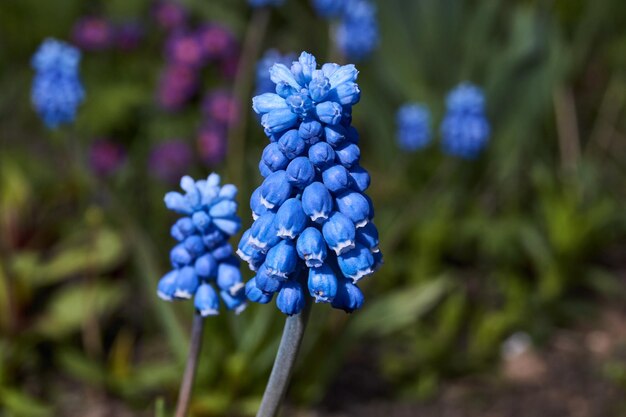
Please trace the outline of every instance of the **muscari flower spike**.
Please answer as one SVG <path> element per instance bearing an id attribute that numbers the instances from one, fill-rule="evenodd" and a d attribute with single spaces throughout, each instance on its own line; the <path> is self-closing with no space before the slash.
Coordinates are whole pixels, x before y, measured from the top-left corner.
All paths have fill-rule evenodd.
<path id="1" fill-rule="evenodd" d="M 239 261 L 233 254 L 232 246 L 228 243 L 228 239 L 239 231 L 241 225 L 240 218 L 236 215 L 237 205 L 235 199 L 237 192 L 236 186 L 229 184 L 220 186 L 220 177 L 216 174 L 210 174 L 206 180 L 194 181 L 190 176 L 183 176 L 180 185 L 185 193 L 173 192 L 166 193 L 164 200 L 167 208 L 182 215 L 171 228 L 171 234 L 179 243 L 170 251 L 170 258 L 173 269 L 162 277 L 158 284 L 157 291 L 158 296 L 167 301 L 193 298 L 195 307 L 202 316 L 217 315 L 219 311 L 220 301 L 229 309 L 238 313 L 244 310 L 246 306 L 245 288 L 239 266 Z"/>
<path id="2" fill-rule="evenodd" d="M 431 142 L 430 117 L 430 112 L 426 106 L 418 103 L 410 103 L 402 106 L 398 109 L 396 117 L 397 125 L 397 138 L 398 146 L 403 150 L 411 152 L 416 151 L 425 147 Z"/>
<path id="3" fill-rule="evenodd" d="M 485 100 L 483 90 L 469 83 L 462 83 L 449 93 L 446 100 L 447 111 L 441 125 L 442 147 L 445 153 L 465 159 L 476 159 L 487 145 L 490 135 L 490 125 L 485 112 Z"/>
<path id="4" fill-rule="evenodd" d="M 253 98 L 253 109 L 261 118 L 261 123 L 270 141 L 263 152 L 259 169 L 265 180 L 252 194 L 250 202 L 254 223 L 242 236 L 237 253 L 257 275 L 246 284 L 246 295 L 252 302 L 269 303 L 275 293 L 277 306 L 286 315 L 298 314 L 302 309 L 307 291 L 316 302 L 330 303 L 332 307 L 351 312 L 363 305 L 363 295 L 356 283 L 374 272 L 382 262 L 382 256 L 378 247 L 378 232 L 372 221 L 374 213 L 371 200 L 365 193 L 370 181 L 369 174 L 359 164 L 360 154 L 358 133 L 351 125 L 352 106 L 360 100 L 360 90 L 356 81 L 358 72 L 353 65 L 324 64 L 319 69 L 314 55 L 304 52 L 289 67 L 280 63 L 273 65 L 269 71 L 276 93 L 264 93 Z"/>
<path id="5" fill-rule="evenodd" d="M 62 124 L 73 122 L 76 116 L 77 108 L 84 100 L 85 93 L 79 78 L 78 69 L 80 58 L 80 51 L 72 46 L 54 39 L 46 39 L 32 57 L 31 63 L 36 72 L 32 85 L 31 96 L 34 107 L 48 128 L 55 128 Z"/>
<path id="6" fill-rule="evenodd" d="M 379 43 L 379 30 L 376 15 L 376 8 L 374 4 L 367 0 L 345 0 L 345 4 L 343 7 L 343 12 L 340 18 L 340 22 L 334 35 L 335 41 L 339 49 L 348 59 L 357 60 L 361 60 L 369 56 Z"/>

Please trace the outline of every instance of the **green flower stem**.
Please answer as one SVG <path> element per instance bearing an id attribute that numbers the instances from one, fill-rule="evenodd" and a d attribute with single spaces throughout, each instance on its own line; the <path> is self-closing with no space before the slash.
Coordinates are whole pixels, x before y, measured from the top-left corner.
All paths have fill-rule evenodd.
<path id="1" fill-rule="evenodd" d="M 256 416 L 259 417 L 276 417 L 282 400 L 285 394 L 291 374 L 293 370 L 301 344 L 308 320 L 311 306 L 311 299 L 307 294 L 305 307 L 301 313 L 291 316 L 287 318 L 278 350 L 266 389 L 259 409 Z"/>
<path id="2" fill-rule="evenodd" d="M 196 313 L 194 316 L 191 333 L 191 338 L 187 362 L 180 388 L 175 417 L 185 417 L 188 410 L 193 386 L 197 369 L 198 361 L 202 344 L 204 325 L 204 319 L 200 314 Z"/>
<path id="3" fill-rule="evenodd" d="M 248 105 L 250 100 L 253 76 L 255 71 L 255 63 L 257 62 L 270 18 L 270 8 L 262 8 L 254 11 L 245 36 L 243 47 L 235 78 L 233 89 L 234 98 L 241 107 L 239 121 L 228 126 L 228 170 L 230 182 L 239 185 L 240 189 L 244 188 L 245 150 L 245 135 L 249 113 Z"/>

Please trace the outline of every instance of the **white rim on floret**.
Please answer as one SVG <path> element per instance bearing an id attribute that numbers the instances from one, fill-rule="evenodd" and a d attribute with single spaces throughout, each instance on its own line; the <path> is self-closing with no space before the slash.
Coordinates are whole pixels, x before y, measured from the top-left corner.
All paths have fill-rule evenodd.
<path id="1" fill-rule="evenodd" d="M 185 299 L 189 299 L 192 297 L 192 293 L 191 293 L 188 291 L 184 290 L 176 289 L 174 296 L 176 298 Z"/>
<path id="2" fill-rule="evenodd" d="M 245 284 L 241 282 L 239 283 L 237 283 L 230 287 L 229 290 L 228 290 L 231 295 L 235 296 L 239 291 L 240 290 L 245 287 Z"/>
<path id="3" fill-rule="evenodd" d="M 219 311 L 216 309 L 210 308 L 205 309 L 199 310 L 201 316 L 203 317 L 214 316 L 219 315 Z"/>
<path id="4" fill-rule="evenodd" d="M 347 276 L 347 277 L 352 279 L 354 284 L 355 284 L 360 280 L 365 277 L 373 273 L 374 271 L 372 268 L 368 268 L 362 271 L 357 271 L 357 273 L 356 274 Z"/>
<path id="5" fill-rule="evenodd" d="M 161 291 L 157 291 L 157 296 L 163 300 L 168 301 L 172 301 L 173 299 L 170 295 L 165 293 Z"/>
<path id="6" fill-rule="evenodd" d="M 336 255 L 339 255 L 355 248 L 355 242 L 350 240 L 348 240 L 341 242 L 337 243 L 337 245 L 331 248 L 335 251 Z"/>

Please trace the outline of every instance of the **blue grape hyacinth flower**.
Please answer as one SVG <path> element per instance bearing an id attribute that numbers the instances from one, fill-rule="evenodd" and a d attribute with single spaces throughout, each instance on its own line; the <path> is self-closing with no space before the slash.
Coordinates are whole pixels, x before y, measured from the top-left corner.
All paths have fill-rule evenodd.
<path id="1" fill-rule="evenodd" d="M 360 89 L 356 82 L 358 73 L 354 65 L 323 64 L 319 69 L 314 55 L 304 52 L 290 66 L 280 63 L 274 64 L 269 71 L 271 81 L 275 84 L 275 93 L 264 93 L 253 98 L 253 109 L 261 118 L 261 123 L 270 142 L 263 152 L 259 166 L 264 181 L 252 194 L 250 202 L 254 223 L 241 237 L 237 253 L 257 275 L 246 284 L 245 293 L 251 301 L 268 304 L 276 293 L 277 307 L 288 316 L 302 311 L 307 293 L 317 301 L 350 312 L 363 306 L 363 295 L 357 284 L 363 278 L 373 273 L 383 262 L 378 245 L 378 232 L 372 221 L 374 214 L 371 201 L 365 192 L 370 182 L 369 173 L 359 165 L 360 154 L 358 133 L 351 125 L 352 106 L 360 100 Z"/>
<path id="2" fill-rule="evenodd" d="M 402 106 L 398 109 L 396 117 L 397 127 L 397 138 L 398 146 L 403 150 L 413 152 L 425 147 L 431 142 L 430 113 L 428 109 L 425 105 L 415 103 L 410 103 Z"/>
<path id="3" fill-rule="evenodd" d="M 170 259 L 173 269 L 162 278 L 158 284 L 157 293 L 160 298 L 168 301 L 194 298 L 194 304 L 199 313 L 203 316 L 215 315 L 219 313 L 220 299 L 227 309 L 240 313 L 246 306 L 245 288 L 239 266 L 239 261 L 233 254 L 232 246 L 228 243 L 228 239 L 239 231 L 242 222 L 236 214 L 237 208 L 236 198 L 237 188 L 229 183 L 220 187 L 220 177 L 216 174 L 210 174 L 206 180 L 194 181 L 190 176 L 183 176 L 180 185 L 185 193 L 173 192 L 167 193 L 164 200 L 167 208 L 182 215 L 171 228 L 171 236 L 178 241 L 170 253 Z"/>
<path id="4" fill-rule="evenodd" d="M 76 48 L 63 42 L 53 39 L 46 39 L 32 57 L 31 64 L 36 72 L 32 86 L 31 99 L 35 108 L 47 127 L 55 128 L 62 124 L 74 122 L 78 106 L 83 102 L 85 94 L 78 73 L 78 68 L 80 61 L 80 51 Z"/>
<path id="5" fill-rule="evenodd" d="M 335 41 L 339 49 L 348 59 L 357 60 L 361 60 L 369 56 L 379 43 L 379 30 L 376 15 L 376 8 L 374 4 L 366 0 L 347 0 L 343 10 L 339 25 L 335 33 Z"/>
<path id="6" fill-rule="evenodd" d="M 347 3 L 346 0 L 313 0 L 311 1 L 314 11 L 321 17 L 328 18 L 332 18 L 340 16 L 343 12 Z"/>
<path id="7" fill-rule="evenodd" d="M 476 159 L 487 145 L 490 134 L 490 125 L 485 112 L 485 100 L 483 90 L 469 83 L 462 83 L 449 93 L 446 100 L 447 111 L 441 125 L 442 147 L 445 153 L 465 159 Z"/>

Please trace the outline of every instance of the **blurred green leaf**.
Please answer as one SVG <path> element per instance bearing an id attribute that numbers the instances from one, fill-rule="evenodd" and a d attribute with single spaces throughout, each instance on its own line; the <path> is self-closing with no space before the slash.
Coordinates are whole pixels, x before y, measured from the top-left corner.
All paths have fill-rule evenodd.
<path id="1" fill-rule="evenodd" d="M 16 390 L 0 387 L 0 404 L 5 411 L 16 417 L 45 417 L 54 415 L 52 408 L 43 404 L 34 398 Z"/>

